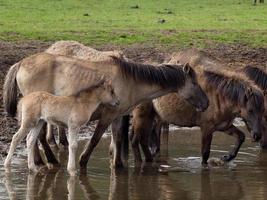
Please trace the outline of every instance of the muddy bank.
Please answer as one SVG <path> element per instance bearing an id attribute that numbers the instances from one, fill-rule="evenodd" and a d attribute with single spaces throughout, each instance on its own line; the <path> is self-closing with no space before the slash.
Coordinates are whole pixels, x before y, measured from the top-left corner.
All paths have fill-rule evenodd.
<path id="1" fill-rule="evenodd" d="M 23 58 L 35 53 L 40 52 L 47 48 L 52 42 L 31 41 L 27 42 L 6 42 L 0 41 L 0 153 L 5 155 L 7 148 L 7 144 L 9 144 L 12 136 L 17 129 L 17 123 L 14 119 L 6 117 L 5 113 L 3 109 L 2 92 L 4 78 L 9 67 Z M 246 46 L 240 45 L 218 45 L 218 46 L 204 50 L 217 57 L 223 58 L 233 66 L 237 65 L 252 64 L 261 66 L 265 66 L 267 62 L 267 48 L 250 48 Z M 92 46 L 95 48 L 100 50 L 104 50 L 121 49 L 125 53 L 127 57 L 135 61 L 140 62 L 146 62 L 150 61 L 155 62 L 162 62 L 168 58 L 169 58 L 173 50 L 164 48 L 140 45 L 133 45 L 126 47 L 120 47 L 107 45 L 100 47 Z M 88 131 L 92 132 L 92 128 L 89 129 L 85 128 L 81 130 L 84 132 Z"/>

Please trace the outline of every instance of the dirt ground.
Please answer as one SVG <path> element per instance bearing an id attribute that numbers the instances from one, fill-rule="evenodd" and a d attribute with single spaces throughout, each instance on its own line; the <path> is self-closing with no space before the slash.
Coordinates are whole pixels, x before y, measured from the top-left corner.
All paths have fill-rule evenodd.
<path id="1" fill-rule="evenodd" d="M 3 84 L 5 76 L 9 67 L 23 58 L 35 53 L 42 51 L 52 44 L 51 42 L 30 41 L 28 42 L 0 42 L 0 154 L 6 154 L 7 148 L 7 144 L 9 144 L 13 135 L 17 129 L 17 123 L 14 119 L 7 117 L 5 113 L 3 108 L 2 93 Z M 204 49 L 206 51 L 217 57 L 222 58 L 233 66 L 237 65 L 252 64 L 259 66 L 266 66 L 267 62 L 267 48 L 250 48 L 246 46 L 242 45 L 219 45 L 212 48 Z M 122 48 L 114 46 L 93 47 L 102 50 L 120 49 L 123 50 L 127 57 L 135 61 L 140 62 L 145 62 L 149 61 L 156 62 L 162 62 L 166 59 L 172 54 L 171 50 L 165 50 L 162 48 L 156 48 L 147 46 L 137 45 L 134 45 Z"/>

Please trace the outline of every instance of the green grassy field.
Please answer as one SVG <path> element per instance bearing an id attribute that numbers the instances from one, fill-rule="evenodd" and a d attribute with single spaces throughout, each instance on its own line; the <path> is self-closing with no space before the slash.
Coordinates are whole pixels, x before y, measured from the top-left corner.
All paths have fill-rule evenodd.
<path id="1" fill-rule="evenodd" d="M 5 40 L 9 41 L 18 40 L 49 40 L 71 39 L 80 41 L 89 44 L 115 44 L 126 45 L 136 43 L 148 43 L 158 45 L 184 47 L 192 45 L 197 47 L 210 46 L 219 43 L 238 43 L 247 44 L 251 46 L 267 46 L 267 2 L 264 4 L 253 6 L 251 0 L 144 0 L 142 1 L 118 0 L 8 0 L 0 0 L 0 40 Z"/>

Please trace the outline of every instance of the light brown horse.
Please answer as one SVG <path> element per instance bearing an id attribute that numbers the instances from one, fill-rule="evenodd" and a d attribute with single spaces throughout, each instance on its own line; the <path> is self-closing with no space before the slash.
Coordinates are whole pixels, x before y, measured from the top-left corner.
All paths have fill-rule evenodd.
<path id="1" fill-rule="evenodd" d="M 40 53 L 24 59 L 11 67 L 6 77 L 4 92 L 4 101 L 7 112 L 14 115 L 16 110 L 17 94 L 17 85 L 23 95 L 36 91 L 45 91 L 57 95 L 71 95 L 84 88 L 94 84 L 97 80 L 98 75 L 105 76 L 105 80 L 111 80 L 113 84 L 115 92 L 120 100 L 120 105 L 116 108 L 111 108 L 104 106 L 100 106 L 90 120 L 100 119 L 92 138 L 86 147 L 80 158 L 80 164 L 81 168 L 85 168 L 91 154 L 93 150 L 101 138 L 104 132 L 111 122 L 122 115 L 129 112 L 138 104 L 144 101 L 152 99 L 171 92 L 177 92 L 198 110 L 203 111 L 208 107 L 209 102 L 206 95 L 199 86 L 196 79 L 194 71 L 189 65 L 165 65 L 157 66 L 140 64 L 126 61 L 116 57 L 112 57 L 111 61 L 92 62 L 61 56 L 57 56 L 46 53 Z M 114 137 L 114 144 L 113 165 L 118 166 L 122 166 L 122 162 L 119 153 L 118 146 L 116 149 L 117 139 L 119 136 Z M 48 148 L 52 152 L 48 144 L 45 148 L 45 154 Z M 90 69 L 90 74 L 87 70 Z"/>
<path id="2" fill-rule="evenodd" d="M 205 68 L 200 65 L 193 68 L 196 70 L 199 83 L 209 98 L 210 105 L 206 111 L 202 113 L 198 113 L 186 102 L 177 94 L 172 93 L 153 100 L 153 104 L 154 110 L 146 113 L 146 109 L 142 108 L 134 111 L 133 127 L 134 137 L 139 138 L 141 137 L 137 135 L 143 134 L 143 132 L 137 132 L 153 125 L 150 123 L 145 123 L 139 122 L 139 119 L 134 117 L 142 116 L 141 120 L 148 119 L 151 112 L 155 112 L 160 117 L 162 121 L 184 127 L 200 126 L 202 134 L 202 145 L 201 149 L 202 155 L 202 162 L 205 166 L 209 157 L 212 138 L 214 131 L 223 131 L 230 135 L 236 137 L 236 144 L 229 154 L 221 158 L 225 161 L 229 161 L 235 158 L 241 145 L 244 141 L 245 137 L 244 133 L 242 132 L 232 124 L 235 117 L 240 116 L 247 120 L 248 124 L 251 128 L 252 132 L 252 136 L 256 141 L 260 140 L 262 128 L 262 117 L 264 110 L 264 102 L 263 95 L 258 87 L 246 78 L 232 71 L 222 71 L 218 72 L 214 70 Z M 136 162 L 140 162 L 140 155 L 137 154 L 139 150 L 134 150 Z M 136 141 L 132 141 L 133 145 Z M 147 157 L 148 161 L 151 157 Z"/>
<path id="3" fill-rule="evenodd" d="M 85 60 L 92 62 L 108 61 L 112 60 L 111 56 L 113 56 L 126 60 L 128 59 L 124 56 L 122 51 L 115 50 L 111 51 L 99 51 L 90 47 L 84 45 L 76 41 L 57 41 L 48 48 L 45 52 L 48 53 L 55 55 L 59 55 L 72 57 Z M 68 143 L 68 141 L 64 130 L 65 129 L 58 126 L 59 145 L 67 147 Z M 56 141 L 52 130 L 52 126 L 48 125 L 47 130 L 48 128 L 46 137 L 49 144 L 53 146 L 56 145 Z"/>
<path id="4" fill-rule="evenodd" d="M 72 176 L 77 174 L 75 159 L 78 146 L 78 132 L 81 126 L 86 124 L 90 119 L 92 115 L 100 104 L 109 105 L 113 107 L 119 105 L 119 100 L 115 94 L 111 84 L 107 84 L 103 81 L 100 81 L 99 83 L 86 89 L 77 92 L 77 94 L 70 96 L 56 96 L 43 91 L 34 92 L 27 95 L 20 100 L 19 105 L 19 111 L 18 113 L 21 124 L 19 129 L 15 135 L 13 136 L 9 151 L 6 159 L 4 165 L 7 169 L 10 165 L 12 156 L 17 146 L 22 139 L 28 135 L 27 139 L 28 159 L 28 166 L 31 171 L 38 171 L 38 169 L 34 162 L 34 146 L 40 133 L 40 129 L 43 127 L 44 121 L 54 125 L 62 125 L 67 127 L 69 131 L 69 138 L 70 142 L 69 149 L 69 156 L 67 170 Z"/>

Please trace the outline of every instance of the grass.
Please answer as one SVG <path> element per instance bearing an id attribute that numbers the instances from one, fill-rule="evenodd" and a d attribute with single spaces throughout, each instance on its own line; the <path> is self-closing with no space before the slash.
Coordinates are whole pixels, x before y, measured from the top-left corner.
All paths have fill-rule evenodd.
<path id="1" fill-rule="evenodd" d="M 87 44 L 114 44 L 127 45 L 135 43 L 148 43 L 157 45 L 174 46 L 180 47 L 193 46 L 201 47 L 221 43 L 240 43 L 255 46 L 267 47 L 267 3 L 253 6 L 251 0 L 154 0 L 133 1 L 127 0 L 22 0 L 0 0 L 0 40 L 16 41 L 21 40 L 40 40 L 51 41 L 65 39 L 77 40 Z"/>

